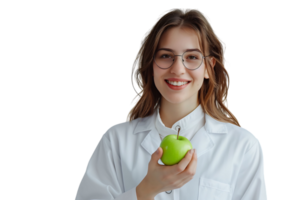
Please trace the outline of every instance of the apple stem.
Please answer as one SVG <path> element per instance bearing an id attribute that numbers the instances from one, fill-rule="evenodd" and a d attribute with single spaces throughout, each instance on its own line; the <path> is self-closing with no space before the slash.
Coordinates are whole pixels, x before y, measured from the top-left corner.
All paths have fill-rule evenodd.
<path id="1" fill-rule="evenodd" d="M 177 140 L 178 140 L 180 129 L 181 128 L 178 129 Z"/>

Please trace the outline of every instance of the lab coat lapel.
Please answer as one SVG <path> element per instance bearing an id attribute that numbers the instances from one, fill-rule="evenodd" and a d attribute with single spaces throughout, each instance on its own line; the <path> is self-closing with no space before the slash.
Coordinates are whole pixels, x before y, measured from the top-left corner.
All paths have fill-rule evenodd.
<path id="1" fill-rule="evenodd" d="M 196 151 L 197 155 L 197 159 L 199 157 L 213 148 L 215 144 L 214 143 L 211 139 L 209 135 L 206 131 L 204 125 L 194 136 L 190 141 L 192 145 L 192 146 Z"/>
<path id="2" fill-rule="evenodd" d="M 147 134 L 140 144 L 146 151 L 147 152 L 151 155 L 155 152 L 160 145 L 161 140 L 157 131 L 156 130 L 155 125 L 155 121 L 157 113 L 157 109 L 152 115 L 143 118 L 139 118 L 139 122 L 138 122 L 136 127 L 134 130 L 133 134 L 144 133 L 142 132 L 147 132 Z M 160 160 L 160 164 L 164 164 L 161 162 Z"/>
<path id="3" fill-rule="evenodd" d="M 141 146 L 151 155 L 157 150 L 160 145 L 161 141 L 160 136 L 159 138 L 159 133 L 156 131 L 155 126 L 154 128 L 150 130 L 150 131 L 141 143 Z M 161 161 L 160 159 L 158 162 L 158 163 L 162 165 L 164 165 Z"/>
<path id="4" fill-rule="evenodd" d="M 228 130 L 227 129 L 226 123 L 217 120 L 213 118 L 209 115 L 205 113 L 205 124 L 193 137 L 190 142 L 195 150 L 196 148 L 197 158 L 206 153 L 214 148 L 215 144 L 211 136 L 211 134 L 227 134 Z"/>

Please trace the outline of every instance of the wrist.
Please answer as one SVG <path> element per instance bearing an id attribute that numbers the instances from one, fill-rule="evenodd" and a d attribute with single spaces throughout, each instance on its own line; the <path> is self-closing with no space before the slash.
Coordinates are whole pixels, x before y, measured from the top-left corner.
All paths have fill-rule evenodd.
<path id="1" fill-rule="evenodd" d="M 156 195 L 152 193 L 151 192 L 150 188 L 148 187 L 145 179 L 144 178 L 136 188 L 136 190 L 137 200 L 154 200 L 154 198 Z"/>

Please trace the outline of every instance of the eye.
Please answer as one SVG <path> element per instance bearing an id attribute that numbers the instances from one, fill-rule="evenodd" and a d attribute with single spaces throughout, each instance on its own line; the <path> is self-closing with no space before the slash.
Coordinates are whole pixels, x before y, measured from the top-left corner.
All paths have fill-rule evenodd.
<path id="1" fill-rule="evenodd" d="M 190 57 L 194 57 L 196 59 L 198 58 L 194 56 L 188 56 Z"/>
<path id="2" fill-rule="evenodd" d="M 163 56 L 170 56 L 166 54 L 164 54 L 160 57 L 163 58 L 165 57 Z"/>

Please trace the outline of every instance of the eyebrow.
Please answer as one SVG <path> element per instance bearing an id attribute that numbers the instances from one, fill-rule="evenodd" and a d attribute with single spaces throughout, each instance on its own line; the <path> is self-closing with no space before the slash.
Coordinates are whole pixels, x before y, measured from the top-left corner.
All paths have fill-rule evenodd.
<path id="1" fill-rule="evenodd" d="M 200 51 L 198 52 L 202 53 L 199 49 L 195 48 L 193 49 L 185 49 L 184 52 L 187 51 Z M 169 48 L 160 48 L 156 51 L 160 50 L 164 50 L 174 52 L 174 50 Z"/>

